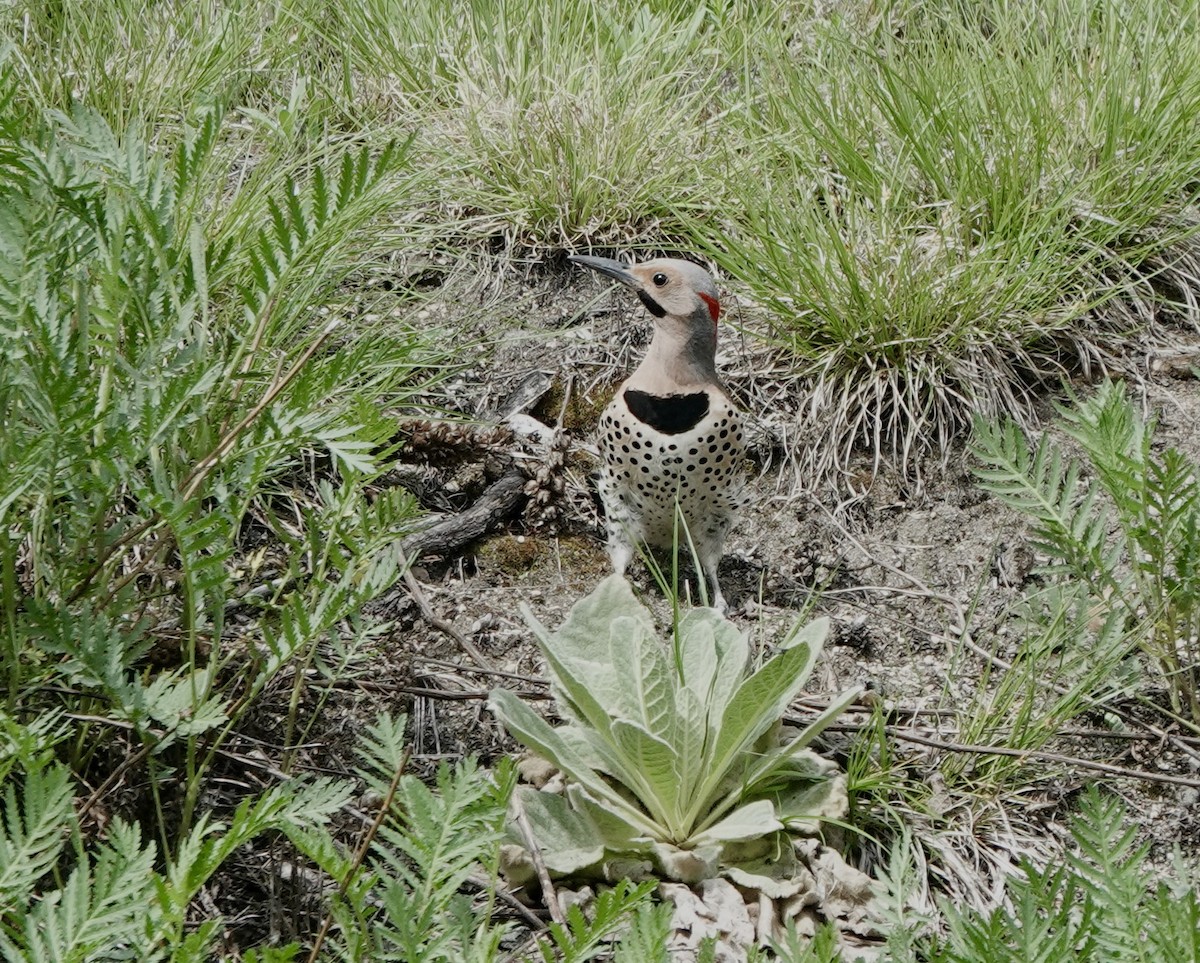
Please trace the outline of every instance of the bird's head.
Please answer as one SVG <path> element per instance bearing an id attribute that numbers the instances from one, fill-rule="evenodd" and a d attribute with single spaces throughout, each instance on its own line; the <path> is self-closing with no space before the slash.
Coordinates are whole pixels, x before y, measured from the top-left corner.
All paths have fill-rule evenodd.
<path id="1" fill-rule="evenodd" d="M 670 258 L 660 258 L 637 264 L 627 265 L 609 258 L 580 255 L 570 255 L 569 260 L 612 278 L 633 289 L 648 311 L 659 321 L 669 318 L 714 333 L 720 312 L 717 287 L 709 273 L 692 262 Z"/>

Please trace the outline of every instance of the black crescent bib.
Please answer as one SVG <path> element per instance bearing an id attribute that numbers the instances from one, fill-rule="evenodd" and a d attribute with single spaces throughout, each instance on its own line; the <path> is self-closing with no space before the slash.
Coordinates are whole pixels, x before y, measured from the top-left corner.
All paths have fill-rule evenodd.
<path id="1" fill-rule="evenodd" d="M 677 435 L 694 427 L 707 415 L 710 406 L 708 393 L 702 391 L 688 394 L 676 394 L 660 396 L 630 388 L 624 391 L 624 398 L 629 411 L 639 420 L 662 434 Z"/>

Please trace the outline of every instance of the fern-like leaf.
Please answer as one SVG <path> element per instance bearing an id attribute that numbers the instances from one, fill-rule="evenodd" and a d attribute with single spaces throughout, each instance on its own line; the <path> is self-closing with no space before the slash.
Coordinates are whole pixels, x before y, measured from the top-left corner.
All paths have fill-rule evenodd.
<path id="1" fill-rule="evenodd" d="M 22 920 L 22 941 L 26 960 L 85 961 L 117 958 L 118 952 L 145 957 L 149 949 L 144 922 L 148 914 L 154 887 L 153 864 L 155 853 L 153 845 L 143 846 L 137 828 L 114 819 L 107 841 L 93 861 L 85 859 L 78 863 L 61 889 L 43 893 Z"/>
<path id="2" fill-rule="evenodd" d="M 1090 958 L 1086 950 L 1090 912 L 1080 916 L 1072 904 L 1077 885 L 1065 867 L 1044 874 L 1029 864 L 1023 864 L 1026 880 L 1014 880 L 1008 889 L 1013 909 L 999 908 L 985 915 L 945 907 L 949 933 L 948 944 L 943 954 L 934 958 L 947 963 L 979 963 L 982 959 L 999 963 L 1056 963 L 1063 960 L 1086 960 Z"/>
<path id="3" fill-rule="evenodd" d="M 1189 887 L 1181 893 L 1175 893 L 1165 884 L 1159 884 L 1153 897 L 1144 907 L 1142 917 L 1149 922 L 1146 935 L 1145 958 L 1156 963 L 1194 963 L 1200 959 L 1200 898 L 1195 887 Z"/>
<path id="4" fill-rule="evenodd" d="M 589 919 L 577 905 L 571 906 L 567 913 L 566 925 L 551 923 L 549 929 L 549 940 L 538 943 L 542 960 L 548 963 L 560 960 L 564 963 L 582 963 L 599 955 L 605 948 L 605 943 L 649 898 L 657 883 L 651 880 L 635 885 L 628 880 L 622 880 L 617 885 L 598 894 Z"/>
<path id="5" fill-rule="evenodd" d="M 1172 893 L 1164 883 L 1150 891 L 1145 864 L 1148 846 L 1135 843 L 1137 833 L 1120 801 L 1092 787 L 1082 798 L 1079 814 L 1072 821 L 1072 834 L 1078 851 L 1055 867 L 1041 870 L 1026 861 L 1020 866 L 1025 876 L 1010 879 L 1007 896 L 1012 908 L 1001 907 L 986 915 L 944 906 L 949 935 L 945 942 L 926 947 L 926 958 L 933 963 L 1007 963 L 1057 963 L 1062 960 L 1107 963 L 1191 963 L 1200 949 L 1200 896 L 1190 883 Z"/>
<path id="6" fill-rule="evenodd" d="M 500 834 L 515 776 L 513 766 L 505 764 L 491 775 L 469 762 L 439 769 L 436 792 L 411 776 L 396 777 L 407 757 L 404 718 L 383 714 L 369 730 L 361 745 L 362 775 L 383 800 L 391 800 L 391 808 L 374 839 L 365 866 L 356 870 L 348 855 L 319 834 L 292 834 L 298 845 L 344 885 L 331 910 L 338 925 L 328 944 L 340 958 L 418 959 L 428 961 L 491 960 L 507 927 L 493 925 L 459 889 L 472 875 L 494 873 Z"/>
<path id="7" fill-rule="evenodd" d="M 1101 959 L 1116 960 L 1144 960 L 1143 927 L 1146 922 L 1138 908 L 1147 895 L 1143 866 L 1149 850 L 1148 843 L 1136 844 L 1137 828 L 1127 820 L 1124 808 L 1117 799 L 1101 793 L 1093 787 L 1082 799 L 1080 814 L 1072 821 L 1072 832 L 1080 853 L 1070 855 L 1068 862 L 1085 894 L 1086 902 L 1094 908 L 1093 931 Z"/>
<path id="8" fill-rule="evenodd" d="M 26 772 L 20 794 L 15 780 L 9 780 L 4 793 L 3 820 L 0 835 L 0 906 L 28 905 L 35 885 L 52 867 L 61 853 L 72 818 L 72 789 L 68 770 L 59 764 L 47 768 L 35 767 Z"/>
<path id="9" fill-rule="evenodd" d="M 667 942 L 672 930 L 673 907 L 666 903 L 655 905 L 643 902 L 632 915 L 628 927 L 620 937 L 613 958 L 614 963 L 669 963 Z"/>
<path id="10" fill-rule="evenodd" d="M 1007 504 L 1030 517 L 1034 523 L 1035 548 L 1059 561 L 1050 570 L 1080 578 L 1100 591 L 1119 586 L 1115 571 L 1120 552 L 1108 546 L 1109 511 L 1101 500 L 1098 482 L 1082 483 L 1079 463 L 1064 457 L 1056 443 L 1044 434 L 1032 455 L 1023 431 L 1011 420 L 998 427 L 977 418 L 970 448 L 980 463 L 974 470 L 982 486 Z"/>

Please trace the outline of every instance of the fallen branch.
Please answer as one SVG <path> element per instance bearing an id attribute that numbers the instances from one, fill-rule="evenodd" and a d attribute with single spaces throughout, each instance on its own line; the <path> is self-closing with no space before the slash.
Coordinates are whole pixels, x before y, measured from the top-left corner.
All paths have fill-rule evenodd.
<path id="1" fill-rule="evenodd" d="M 440 521 L 401 540 L 401 549 L 405 557 L 413 561 L 429 555 L 450 556 L 455 555 L 468 545 L 497 528 L 517 514 L 525 499 L 524 489 L 527 478 L 518 468 L 512 467 L 485 491 L 475 503 L 463 511 Z"/>
<path id="2" fill-rule="evenodd" d="M 1006 756 L 1031 759 L 1075 767 L 1122 777 L 1200 789 L 1200 779 L 1149 772 L 1042 750 L 1027 750 L 950 742 L 920 735 L 909 731 L 888 728 L 888 734 L 898 739 L 946 751 Z"/>
<path id="3" fill-rule="evenodd" d="M 545 931 L 546 927 L 544 921 L 540 918 L 513 893 L 503 887 L 497 882 L 482 875 L 470 875 L 467 881 L 486 892 L 491 892 L 521 917 L 534 933 Z"/>
<path id="4" fill-rule="evenodd" d="M 451 556 L 505 522 L 518 512 L 525 498 L 524 489 L 527 479 L 519 469 L 512 467 L 501 478 L 491 485 L 471 507 L 409 536 L 400 542 L 400 551 L 408 562 L 403 577 L 410 594 L 425 619 L 431 626 L 449 637 L 481 667 L 492 670 L 494 666 L 471 642 L 448 622 L 435 615 L 420 584 L 411 571 L 411 563 L 427 555 Z"/>

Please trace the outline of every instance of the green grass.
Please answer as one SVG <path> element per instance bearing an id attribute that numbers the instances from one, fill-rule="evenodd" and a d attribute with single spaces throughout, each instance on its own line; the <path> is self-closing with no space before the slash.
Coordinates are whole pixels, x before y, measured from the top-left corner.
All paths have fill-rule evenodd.
<path id="1" fill-rule="evenodd" d="M 423 124 L 423 141 L 430 154 L 448 172 L 442 204 L 474 224 L 473 230 L 495 231 L 520 244 L 540 247 L 586 243 L 660 242 L 662 222 L 678 207 L 705 211 L 710 203 L 701 190 L 687 200 L 680 188 L 711 176 L 712 137 L 701 119 L 712 103 L 721 62 L 706 8 L 670 3 L 658 11 L 631 4 L 596 5 L 573 0 L 551 4 L 531 2 L 472 3 L 466 20 L 447 15 L 445 4 L 372 0 L 348 11 L 350 39 L 347 53 Z"/>
<path id="2" fill-rule="evenodd" d="M 1176 67 L 1199 62 L 1200 36 L 1194 17 L 1177 19 L 1152 1 L 1099 6 L 1087 3 L 891 6 L 867 32 L 854 22 L 825 24 L 799 49 L 781 47 L 763 62 L 741 132 L 754 165 L 732 177 L 718 229 L 692 225 L 697 242 L 770 310 L 774 335 L 795 359 L 811 418 L 827 441 L 805 459 L 819 475 L 844 467 L 857 444 L 915 468 L 918 454 L 941 453 L 976 411 L 1030 418 L 1030 382 L 1116 355 L 1179 281 L 1170 266 L 1193 233 L 1200 135 L 1189 119 L 1200 105 L 1200 72 Z"/>

